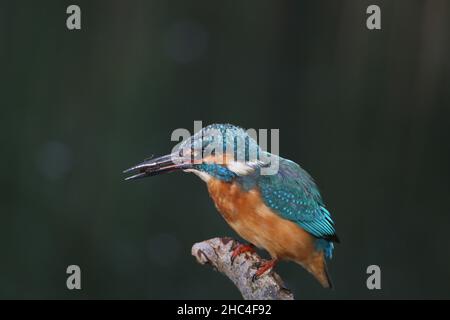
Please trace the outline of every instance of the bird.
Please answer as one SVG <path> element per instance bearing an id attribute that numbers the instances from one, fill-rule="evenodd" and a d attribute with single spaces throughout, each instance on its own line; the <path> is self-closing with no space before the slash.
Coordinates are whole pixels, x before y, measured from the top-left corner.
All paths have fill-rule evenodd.
<path id="1" fill-rule="evenodd" d="M 171 153 L 164 156 L 149 159 L 124 171 L 124 173 L 133 174 L 124 180 L 133 180 L 178 171 L 193 173 L 206 183 L 209 194 L 219 212 L 232 229 L 249 244 L 238 244 L 233 250 L 231 257 L 231 264 L 237 256 L 249 252 L 254 252 L 256 248 L 266 250 L 271 257 L 259 265 L 252 278 L 256 280 L 271 271 L 280 260 L 292 261 L 306 269 L 325 288 L 332 288 L 332 282 L 327 270 L 326 259 L 331 259 L 335 243 L 340 243 L 331 214 L 326 208 L 318 188 L 312 177 L 299 164 L 263 150 L 247 131 L 240 127 L 230 124 L 210 124 L 176 146 Z M 277 170 L 268 174 L 263 172 L 272 163 L 277 163 Z"/>

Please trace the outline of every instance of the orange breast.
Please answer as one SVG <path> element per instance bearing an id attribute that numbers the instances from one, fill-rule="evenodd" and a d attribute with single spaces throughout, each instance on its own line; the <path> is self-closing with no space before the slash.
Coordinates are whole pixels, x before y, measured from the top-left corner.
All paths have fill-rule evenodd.
<path id="1" fill-rule="evenodd" d="M 215 179 L 211 179 L 208 183 L 208 190 L 219 211 L 228 223 L 242 238 L 255 245 L 268 251 L 273 258 L 286 259 L 293 260 L 302 264 L 312 259 L 315 254 L 314 237 L 305 231 L 296 224 L 288 220 L 282 218 L 265 205 L 258 190 L 243 191 L 237 182 L 229 183 Z"/>

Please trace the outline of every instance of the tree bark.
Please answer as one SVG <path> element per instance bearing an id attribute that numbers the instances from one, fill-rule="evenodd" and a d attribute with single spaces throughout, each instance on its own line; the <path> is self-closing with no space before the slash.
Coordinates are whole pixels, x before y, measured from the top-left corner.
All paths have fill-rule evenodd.
<path id="1" fill-rule="evenodd" d="M 231 260 L 232 250 L 240 243 L 230 238 L 214 238 L 194 244 L 192 248 L 192 254 L 200 264 L 205 265 L 209 264 L 216 270 L 228 277 L 235 285 L 239 290 L 245 300 L 294 300 L 293 294 L 289 290 L 285 288 L 283 282 L 278 274 L 272 271 L 267 272 L 259 278 L 253 281 L 252 277 L 257 270 L 257 266 L 265 261 L 256 253 L 246 252 L 236 257 L 232 265 Z"/>

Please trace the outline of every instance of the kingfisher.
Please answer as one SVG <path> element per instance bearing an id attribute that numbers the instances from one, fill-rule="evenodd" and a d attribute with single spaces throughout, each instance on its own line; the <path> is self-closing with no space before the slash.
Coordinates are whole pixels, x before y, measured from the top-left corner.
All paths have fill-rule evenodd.
<path id="1" fill-rule="evenodd" d="M 254 251 L 255 247 L 266 250 L 272 258 L 260 264 L 253 276 L 253 280 L 257 279 L 273 269 L 280 260 L 292 261 L 303 267 L 316 278 L 323 287 L 331 289 L 332 283 L 327 271 L 326 258 L 331 259 L 335 243 L 339 242 L 331 214 L 326 208 L 317 186 L 311 176 L 295 162 L 263 150 L 245 129 L 229 124 L 212 124 L 202 129 L 175 147 L 170 154 L 160 157 L 147 159 L 143 162 L 124 171 L 131 174 L 126 180 L 132 180 L 177 171 L 192 172 L 206 183 L 209 194 L 217 209 L 225 220 L 248 244 L 239 244 L 233 250 L 231 257 L 231 264 L 236 257 L 249 251 Z M 277 170 L 263 170 L 275 162 Z"/>

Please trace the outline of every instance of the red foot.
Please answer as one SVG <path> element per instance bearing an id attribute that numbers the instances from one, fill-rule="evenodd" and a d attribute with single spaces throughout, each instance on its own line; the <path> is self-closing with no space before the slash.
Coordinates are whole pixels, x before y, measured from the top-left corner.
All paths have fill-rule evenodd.
<path id="1" fill-rule="evenodd" d="M 246 252 L 255 252 L 255 249 L 253 245 L 249 244 L 238 244 L 233 251 L 231 257 L 231 264 L 233 264 L 236 257 Z"/>
<path id="2" fill-rule="evenodd" d="M 252 279 L 254 281 L 260 277 L 269 270 L 270 270 L 276 265 L 277 261 L 277 259 L 272 259 L 261 264 L 253 276 Z"/>

